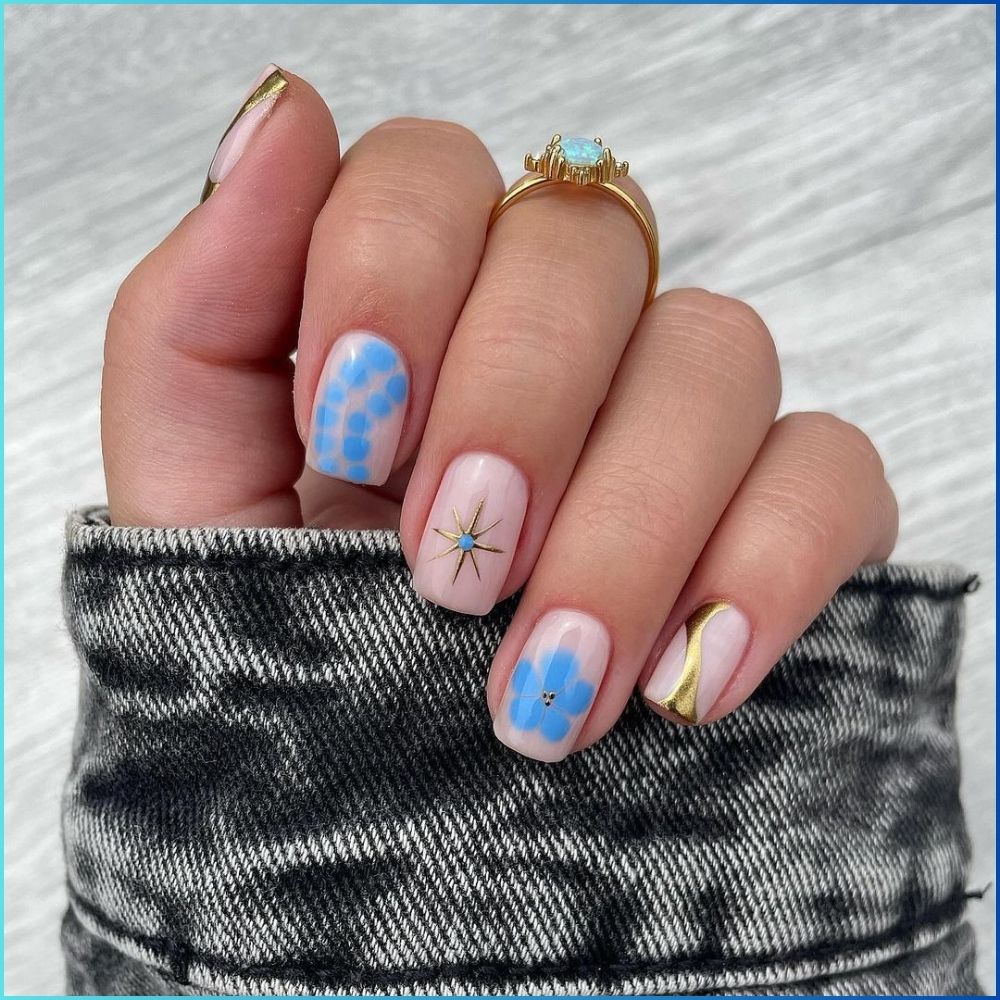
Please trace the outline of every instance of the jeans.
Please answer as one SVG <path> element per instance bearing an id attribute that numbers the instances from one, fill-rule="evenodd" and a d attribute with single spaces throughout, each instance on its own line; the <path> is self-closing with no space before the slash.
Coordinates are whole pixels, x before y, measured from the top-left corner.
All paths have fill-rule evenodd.
<path id="1" fill-rule="evenodd" d="M 395 532 L 111 528 L 102 510 L 90 509 L 69 519 L 65 611 L 81 663 L 80 711 L 63 813 L 70 905 L 62 928 L 70 992 L 82 994 L 937 993 L 975 992 L 973 934 L 964 919 L 968 851 L 960 803 L 953 691 L 967 575 L 951 567 L 869 566 L 849 580 L 749 701 L 731 716 L 704 728 L 672 726 L 634 699 L 616 727 L 596 745 L 554 766 L 519 757 L 494 740 L 484 698 L 485 673 L 517 600 L 512 598 L 481 619 L 452 614 L 414 596 Z"/>

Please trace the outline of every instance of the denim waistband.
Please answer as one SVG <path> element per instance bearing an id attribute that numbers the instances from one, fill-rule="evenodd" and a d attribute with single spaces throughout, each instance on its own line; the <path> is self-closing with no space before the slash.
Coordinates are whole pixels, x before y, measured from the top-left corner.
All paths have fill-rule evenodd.
<path id="1" fill-rule="evenodd" d="M 70 904 L 63 931 L 72 991 L 82 993 L 416 993 L 971 992 L 973 937 L 963 922 L 967 847 L 960 804 L 953 694 L 964 596 L 973 581 L 953 566 L 867 566 L 850 579 L 751 699 L 731 716 L 704 728 L 671 726 L 634 699 L 616 727 L 599 744 L 554 766 L 520 758 L 494 740 L 483 694 L 487 669 L 517 600 L 511 599 L 480 620 L 449 613 L 414 596 L 395 532 L 363 531 L 112 528 L 99 508 L 70 517 L 64 582 L 67 620 L 82 663 L 80 712 L 63 814 Z"/>

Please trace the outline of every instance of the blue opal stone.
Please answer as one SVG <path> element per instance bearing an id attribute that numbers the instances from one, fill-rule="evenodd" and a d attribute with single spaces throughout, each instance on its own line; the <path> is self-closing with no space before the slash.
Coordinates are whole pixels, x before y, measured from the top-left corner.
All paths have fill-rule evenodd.
<path id="1" fill-rule="evenodd" d="M 377 371 L 388 371 L 395 367 L 397 362 L 396 352 L 388 345 L 381 341 L 372 339 L 365 343 L 361 351 L 363 359 Z"/>
<path id="2" fill-rule="evenodd" d="M 580 137 L 562 138 L 559 143 L 566 161 L 571 166 L 592 166 L 599 161 L 604 152 L 603 147 L 592 140 Z"/>
<path id="3" fill-rule="evenodd" d="M 470 533 L 463 533 L 459 538 L 457 542 L 458 547 L 464 552 L 472 550 L 475 545 L 475 541 L 473 537 Z"/>

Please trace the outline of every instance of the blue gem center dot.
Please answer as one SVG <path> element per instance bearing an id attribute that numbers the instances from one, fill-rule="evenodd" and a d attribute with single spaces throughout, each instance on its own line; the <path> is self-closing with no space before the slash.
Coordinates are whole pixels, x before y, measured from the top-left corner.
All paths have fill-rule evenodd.
<path id="1" fill-rule="evenodd" d="M 470 533 L 463 533 L 459 538 L 457 542 L 459 548 L 464 552 L 474 549 L 475 541 L 473 537 Z"/>

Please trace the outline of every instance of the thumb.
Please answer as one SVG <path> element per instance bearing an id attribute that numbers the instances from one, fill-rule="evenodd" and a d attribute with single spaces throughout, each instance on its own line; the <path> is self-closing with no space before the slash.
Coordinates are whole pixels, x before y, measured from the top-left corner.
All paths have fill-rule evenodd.
<path id="1" fill-rule="evenodd" d="M 304 461 L 293 418 L 292 367 L 308 247 L 313 224 L 331 189 L 339 164 L 339 142 L 329 111 L 316 91 L 302 80 L 271 66 L 259 77 L 219 146 L 205 188 L 206 201 L 187 215 L 176 228 L 124 281 L 109 317 L 102 388 L 102 439 L 111 518 L 116 525 L 199 525 L 288 526 L 302 523 L 295 485 Z"/>

